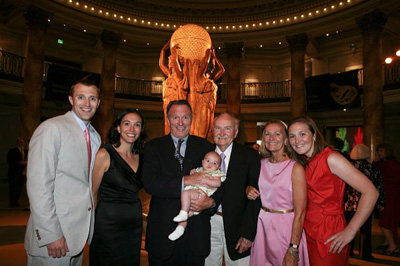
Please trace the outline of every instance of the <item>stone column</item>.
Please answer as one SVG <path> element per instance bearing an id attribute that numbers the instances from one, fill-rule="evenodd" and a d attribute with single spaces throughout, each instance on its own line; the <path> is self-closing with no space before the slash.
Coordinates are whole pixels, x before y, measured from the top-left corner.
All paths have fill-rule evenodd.
<path id="1" fill-rule="evenodd" d="M 24 87 L 22 93 L 22 97 L 20 113 L 18 124 L 18 135 L 30 138 L 40 123 L 41 111 L 41 106 L 43 82 L 44 61 L 45 41 L 45 36 L 48 25 L 48 19 L 52 18 L 53 14 L 43 10 L 34 6 L 29 6 L 24 16 L 27 24 L 27 36 L 25 48 L 24 82 Z"/>
<path id="2" fill-rule="evenodd" d="M 107 140 L 107 134 L 113 122 L 114 118 L 114 103 L 116 63 L 117 55 L 117 49 L 121 40 L 122 34 L 113 32 L 104 29 L 101 36 L 101 40 L 104 51 L 102 64 L 102 68 L 100 84 L 100 99 L 101 101 L 99 109 L 94 120 L 94 126 L 98 131 L 101 136 L 102 142 L 104 144 Z"/>
<path id="3" fill-rule="evenodd" d="M 225 44 L 227 51 L 228 64 L 227 71 L 228 75 L 227 82 L 227 98 L 226 111 L 230 112 L 234 114 L 240 119 L 240 105 L 241 101 L 240 92 L 240 62 L 242 54 L 243 46 L 242 42 L 237 43 L 227 43 Z"/>
<path id="4" fill-rule="evenodd" d="M 384 108 L 382 92 L 383 88 L 382 67 L 382 52 L 381 33 L 385 24 L 387 21 L 387 17 L 383 12 L 376 10 L 372 12 L 356 19 L 357 24 L 361 31 L 363 42 L 363 113 L 364 135 L 364 143 L 373 150 L 379 144 L 384 142 Z"/>
<path id="5" fill-rule="evenodd" d="M 288 42 L 291 54 L 291 93 L 290 108 L 291 118 L 307 114 L 306 113 L 306 102 L 305 85 L 304 81 L 305 77 L 305 60 L 304 58 L 306 49 L 308 42 L 308 36 L 304 33 L 286 37 L 287 42 Z"/>

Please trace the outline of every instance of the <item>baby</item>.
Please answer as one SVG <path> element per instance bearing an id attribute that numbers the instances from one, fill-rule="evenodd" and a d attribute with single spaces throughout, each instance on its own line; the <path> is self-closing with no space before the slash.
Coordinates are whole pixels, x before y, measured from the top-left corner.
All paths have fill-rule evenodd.
<path id="1" fill-rule="evenodd" d="M 191 171 L 191 175 L 195 172 L 204 172 L 212 176 L 211 177 L 202 181 L 210 188 L 202 186 L 186 186 L 181 194 L 181 210 L 179 214 L 172 220 L 175 222 L 179 222 L 179 223 L 174 232 L 171 233 L 168 238 L 173 241 L 174 241 L 183 235 L 184 232 L 187 225 L 187 219 L 193 215 L 197 215 L 198 213 L 190 211 L 190 205 L 192 199 L 198 199 L 201 195 L 196 189 L 200 189 L 204 191 L 208 196 L 212 195 L 226 178 L 225 173 L 219 169 L 221 162 L 221 158 L 216 152 L 212 151 L 207 153 L 202 161 L 202 167 L 200 167 Z"/>

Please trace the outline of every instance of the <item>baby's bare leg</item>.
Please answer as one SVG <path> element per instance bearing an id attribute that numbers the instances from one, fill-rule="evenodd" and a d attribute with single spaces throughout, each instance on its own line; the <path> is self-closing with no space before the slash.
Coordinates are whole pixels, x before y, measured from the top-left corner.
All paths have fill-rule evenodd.
<path id="1" fill-rule="evenodd" d="M 186 190 L 181 193 L 181 210 L 188 212 L 190 211 L 190 208 L 191 200 L 194 200 L 199 198 L 199 193 L 194 189 L 189 189 L 191 190 Z"/>
<path id="2" fill-rule="evenodd" d="M 190 213 L 190 208 L 191 200 L 194 199 L 198 199 L 199 195 L 200 194 L 196 191 L 198 190 L 190 189 L 192 190 L 186 190 L 181 193 L 181 210 L 179 214 L 175 217 L 174 217 L 173 221 L 178 222 L 182 222 L 187 220 L 188 218 L 188 213 Z M 190 214 L 189 218 L 191 216 Z"/>

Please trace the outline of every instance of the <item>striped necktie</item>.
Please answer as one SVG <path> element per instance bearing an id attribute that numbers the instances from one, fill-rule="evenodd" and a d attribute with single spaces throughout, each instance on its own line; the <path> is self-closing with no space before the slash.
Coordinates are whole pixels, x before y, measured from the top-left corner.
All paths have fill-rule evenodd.
<path id="1" fill-rule="evenodd" d="M 182 173 L 183 170 L 183 162 L 184 158 L 181 154 L 180 152 L 181 146 L 184 141 L 183 139 L 179 139 L 177 145 L 175 152 L 175 157 L 179 163 L 180 165 L 180 169 Z"/>

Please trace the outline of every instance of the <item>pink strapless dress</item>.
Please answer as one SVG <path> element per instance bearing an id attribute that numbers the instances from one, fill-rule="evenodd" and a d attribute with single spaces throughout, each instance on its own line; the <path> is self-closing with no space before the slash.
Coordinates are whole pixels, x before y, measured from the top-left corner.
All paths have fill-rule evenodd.
<path id="1" fill-rule="evenodd" d="M 271 266 L 282 265 L 283 260 L 290 243 L 291 237 L 294 212 L 282 214 L 266 212 L 264 210 L 260 210 L 257 227 L 257 233 L 251 250 L 250 265 L 256 266 L 273 265 Z M 261 170 L 259 180 L 259 187 L 261 194 L 262 205 L 270 209 L 277 210 L 289 210 L 294 208 L 293 202 L 292 183 L 291 175 L 295 161 L 291 160 L 287 160 L 279 163 L 270 163 L 268 159 L 261 160 Z M 298 266 L 309 266 L 306 238 L 303 230 L 299 252 L 300 260 Z"/>

